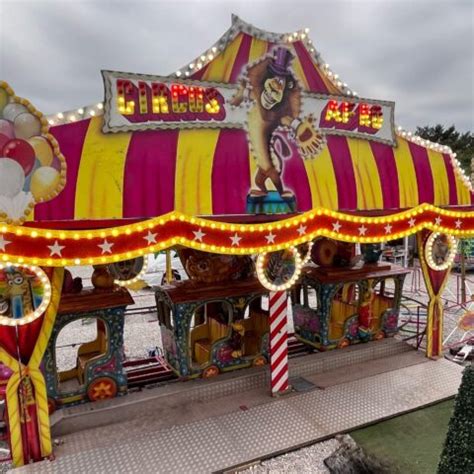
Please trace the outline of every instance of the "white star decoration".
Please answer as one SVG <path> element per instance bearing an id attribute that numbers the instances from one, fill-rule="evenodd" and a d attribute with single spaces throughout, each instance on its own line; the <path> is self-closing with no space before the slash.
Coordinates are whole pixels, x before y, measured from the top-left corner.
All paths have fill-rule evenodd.
<path id="1" fill-rule="evenodd" d="M 365 235 L 367 231 L 367 229 L 363 224 L 362 226 L 358 228 L 359 232 L 359 235 Z"/>
<path id="2" fill-rule="evenodd" d="M 268 244 L 273 243 L 275 243 L 275 239 L 276 235 L 274 235 L 271 231 L 269 234 L 265 236 L 265 240 L 266 239 Z"/>
<path id="3" fill-rule="evenodd" d="M 1 249 L 4 253 L 6 245 L 10 244 L 11 242 L 12 241 L 5 240 L 3 235 L 0 235 L 0 251 Z"/>
<path id="4" fill-rule="evenodd" d="M 392 226 L 391 224 L 387 224 L 384 228 L 385 229 L 385 233 L 388 234 L 390 234 L 392 230 Z"/>
<path id="5" fill-rule="evenodd" d="M 462 225 L 462 221 L 459 219 L 455 221 L 455 225 L 457 229 L 460 229 Z"/>
<path id="6" fill-rule="evenodd" d="M 59 245 L 58 241 L 56 239 L 53 245 L 49 245 L 47 246 L 50 250 L 50 256 L 52 256 L 56 255 L 60 257 L 62 257 L 61 251 L 65 248 L 65 246 Z"/>
<path id="7" fill-rule="evenodd" d="M 112 253 L 112 251 L 111 249 L 114 244 L 107 241 L 107 239 L 105 239 L 103 243 L 98 245 L 102 250 L 102 254 L 108 253 Z"/>
<path id="8" fill-rule="evenodd" d="M 307 226 L 303 226 L 302 224 L 298 227 L 297 231 L 300 236 L 304 235 L 306 232 Z"/>
<path id="9" fill-rule="evenodd" d="M 195 235 L 194 240 L 202 242 L 203 241 L 203 237 L 207 234 L 203 233 L 201 228 L 200 227 L 198 231 L 193 231 L 194 237 Z"/>
<path id="10" fill-rule="evenodd" d="M 409 225 L 410 227 L 414 227 L 416 222 L 416 219 L 412 218 L 409 221 Z"/>
<path id="11" fill-rule="evenodd" d="M 336 221 L 336 222 L 332 224 L 333 228 L 333 229 L 335 232 L 339 232 L 339 231 L 341 227 L 341 223 L 340 225 L 339 221 Z"/>
<path id="12" fill-rule="evenodd" d="M 242 240 L 242 237 L 239 237 L 237 233 L 235 233 L 234 236 L 229 237 L 232 243 L 232 246 L 237 245 L 235 246 L 239 246 L 240 244 L 240 240 Z"/>
<path id="13" fill-rule="evenodd" d="M 145 239 L 147 241 L 147 245 L 156 244 L 156 239 L 157 233 L 153 233 L 150 231 L 148 231 L 148 234 L 144 237 L 142 238 Z"/>
<path id="14" fill-rule="evenodd" d="M 439 215 L 435 220 L 436 225 L 441 225 L 441 223 L 442 219 Z"/>

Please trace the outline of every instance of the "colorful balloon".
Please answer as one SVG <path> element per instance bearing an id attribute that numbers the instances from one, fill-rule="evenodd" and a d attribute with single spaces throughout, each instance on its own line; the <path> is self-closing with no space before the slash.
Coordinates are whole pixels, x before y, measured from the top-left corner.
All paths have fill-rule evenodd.
<path id="1" fill-rule="evenodd" d="M 20 164 L 10 158 L 0 157 L 0 196 L 13 197 L 17 195 L 23 188 L 25 180 L 25 175 L 23 169 Z"/>
<path id="2" fill-rule="evenodd" d="M 21 139 L 12 139 L 5 144 L 1 154 L 6 157 L 10 158 L 18 162 L 23 168 L 26 177 L 30 173 L 33 168 L 35 161 L 35 154 L 34 150 L 30 144 L 26 141 Z"/>
<path id="3" fill-rule="evenodd" d="M 14 128 L 11 122 L 7 121 L 9 120 L 0 119 L 0 133 L 5 135 L 9 137 L 9 138 L 13 138 L 15 137 L 14 132 Z"/>
<path id="4" fill-rule="evenodd" d="M 27 139 L 41 134 L 41 123 L 39 119 L 34 115 L 30 113 L 22 113 L 15 118 L 14 125 L 15 137 L 23 139 Z"/>
<path id="5" fill-rule="evenodd" d="M 34 197 L 36 201 L 40 201 L 46 199 L 52 193 L 57 189 L 60 182 L 60 173 L 55 169 L 51 167 L 44 167 L 44 166 L 37 169 L 33 174 L 31 179 L 30 190 Z"/>
<path id="6" fill-rule="evenodd" d="M 2 150 L 4 146 L 11 138 L 4 134 L 0 133 L 0 151 Z"/>
<path id="7" fill-rule="evenodd" d="M 35 136 L 27 140 L 34 150 L 36 158 L 40 161 L 42 166 L 49 166 L 52 164 L 54 156 L 53 151 L 48 140 L 46 138 L 39 136 Z"/>
<path id="8" fill-rule="evenodd" d="M 62 165 L 62 163 L 58 156 L 54 156 L 53 161 L 51 165 L 51 166 L 59 171 L 61 171 Z"/>
<path id="9" fill-rule="evenodd" d="M 31 188 L 31 180 L 34 173 L 34 172 L 42 166 L 42 163 L 37 159 L 36 158 L 35 163 L 32 172 L 26 177 L 25 182 L 23 187 L 23 191 L 28 192 L 30 192 Z"/>
<path id="10" fill-rule="evenodd" d="M 8 103 L 9 101 L 9 97 L 5 89 L 1 88 L 0 89 L 0 117 L 2 114 L 2 112 L 5 107 Z"/>
<path id="11" fill-rule="evenodd" d="M 24 105 L 16 103 L 10 103 L 4 107 L 2 114 L 3 114 L 3 118 L 11 122 L 14 122 L 17 116 L 23 113 L 27 113 L 28 111 L 26 107 Z"/>

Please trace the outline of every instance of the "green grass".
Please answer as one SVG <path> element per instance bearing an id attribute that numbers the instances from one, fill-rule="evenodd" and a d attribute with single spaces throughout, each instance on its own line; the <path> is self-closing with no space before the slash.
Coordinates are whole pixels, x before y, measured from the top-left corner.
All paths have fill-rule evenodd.
<path id="1" fill-rule="evenodd" d="M 449 421 L 453 410 L 454 400 L 450 400 L 397 417 L 350 433 L 354 439 L 367 453 L 385 461 L 392 466 L 394 472 L 406 474 L 435 474 L 446 435 Z"/>

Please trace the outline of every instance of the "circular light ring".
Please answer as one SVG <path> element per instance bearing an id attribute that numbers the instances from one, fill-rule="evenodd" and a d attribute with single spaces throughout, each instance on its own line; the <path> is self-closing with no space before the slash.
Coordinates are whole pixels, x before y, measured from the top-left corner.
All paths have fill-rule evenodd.
<path id="1" fill-rule="evenodd" d="M 311 241 L 306 244 L 301 244 L 303 245 L 307 245 L 308 247 L 308 249 L 304 257 L 301 257 L 301 254 L 300 256 L 302 259 L 302 264 L 303 266 L 307 264 L 311 259 L 311 253 L 313 246 L 314 243 L 315 242 Z M 301 246 L 302 245 L 298 246 L 301 247 Z"/>
<path id="2" fill-rule="evenodd" d="M 142 256 L 144 257 L 137 257 L 138 259 L 142 258 L 143 260 L 142 268 L 136 276 L 128 280 L 124 280 L 114 279 L 114 283 L 122 287 L 128 287 L 133 284 L 139 281 L 146 273 L 148 269 L 148 261 L 147 256 Z M 114 263 L 110 265 L 112 266 L 117 264 L 115 263 Z"/>
<path id="3" fill-rule="evenodd" d="M 425 258 L 429 267 L 433 270 L 438 271 L 443 271 L 448 269 L 452 264 L 455 258 L 457 249 L 457 241 L 452 235 L 436 232 L 431 234 L 427 240 L 425 247 Z M 446 260 L 441 264 L 437 264 L 433 259 L 433 248 L 437 238 L 444 235 L 446 235 L 449 251 L 447 255 Z"/>
<path id="4" fill-rule="evenodd" d="M 34 274 L 41 281 L 43 288 L 42 300 L 40 304 L 33 312 L 18 319 L 11 318 L 0 315 L 0 325 L 9 326 L 25 325 L 33 321 L 42 315 L 48 307 L 51 300 L 52 289 L 50 281 L 47 275 L 40 267 L 24 264 L 13 264 L 8 262 L 5 264 L 0 264 L 0 271 L 1 271 L 8 267 L 12 267 L 18 269 L 26 269 Z"/>
<path id="5" fill-rule="evenodd" d="M 299 278 L 303 264 L 303 261 L 298 251 L 295 247 L 290 247 L 287 251 L 291 252 L 295 261 L 295 268 L 294 272 L 292 276 L 286 283 L 278 285 L 273 284 L 268 278 L 265 272 L 266 260 L 269 254 L 270 253 L 263 253 L 258 255 L 257 261 L 257 265 L 256 269 L 258 278 L 261 284 L 267 289 L 271 291 L 285 291 L 291 288 L 296 282 Z"/>

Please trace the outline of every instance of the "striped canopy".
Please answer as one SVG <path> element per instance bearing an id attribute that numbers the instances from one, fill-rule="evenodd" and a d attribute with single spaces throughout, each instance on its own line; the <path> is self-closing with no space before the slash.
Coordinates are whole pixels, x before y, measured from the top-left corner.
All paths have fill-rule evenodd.
<path id="1" fill-rule="evenodd" d="M 103 115 L 52 127 L 50 131 L 56 138 L 67 161 L 68 168 L 66 188 L 54 200 L 36 206 L 34 220 L 134 218 L 150 218 L 175 210 L 191 215 L 242 214 L 246 213 L 246 200 L 256 168 L 255 160 L 250 154 L 246 132 L 240 129 L 139 131 L 113 134 L 102 134 Z M 450 156 L 419 145 L 398 136 L 396 147 L 359 139 L 328 135 L 326 148 L 315 159 L 304 161 L 297 155 L 285 163 L 283 178 L 286 187 L 294 191 L 299 212 L 319 207 L 337 210 L 374 210 L 411 208 L 421 203 L 430 203 L 440 206 L 469 205 L 473 202 L 472 194 L 454 169 Z M 225 49 L 190 78 L 227 83 L 237 83 L 243 67 L 271 49 L 275 43 L 254 34 L 243 27 Z M 302 40 L 285 45 L 294 52 L 293 69 L 304 90 L 326 94 L 340 94 L 338 87 L 328 78 Z"/>

